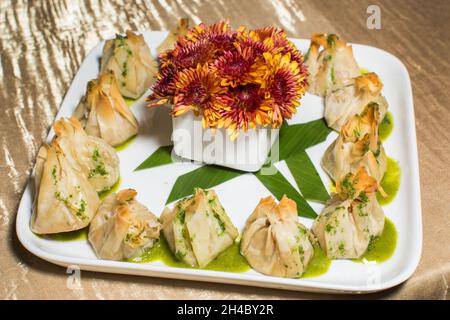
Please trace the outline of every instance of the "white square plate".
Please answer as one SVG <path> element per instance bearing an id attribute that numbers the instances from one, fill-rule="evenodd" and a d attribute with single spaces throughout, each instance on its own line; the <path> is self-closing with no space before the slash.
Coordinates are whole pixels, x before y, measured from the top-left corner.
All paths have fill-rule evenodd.
<path id="1" fill-rule="evenodd" d="M 385 215 L 395 223 L 398 234 L 397 246 L 392 258 L 376 267 L 344 260 L 334 260 L 326 274 L 315 278 L 289 279 L 266 276 L 253 270 L 243 273 L 234 273 L 169 267 L 158 261 L 146 264 L 102 260 L 97 259 L 87 240 L 67 242 L 60 242 L 39 237 L 33 234 L 29 226 L 33 199 L 33 179 L 30 179 L 22 198 L 18 212 L 16 230 L 21 243 L 32 253 L 48 261 L 63 266 L 76 265 L 85 270 L 225 283 L 318 292 L 365 293 L 390 288 L 408 279 L 417 267 L 421 255 L 422 241 L 422 229 L 418 162 L 414 114 L 410 79 L 406 68 L 397 58 L 382 50 L 364 45 L 353 45 L 354 54 L 360 66 L 377 73 L 384 83 L 383 93 L 389 102 L 389 109 L 393 115 L 395 126 L 391 135 L 384 143 L 386 154 L 399 161 L 402 171 L 400 188 L 395 199 L 384 207 Z M 177 177 L 199 166 L 192 164 L 180 163 L 134 172 L 136 167 L 160 146 L 171 144 L 170 138 L 172 127 L 172 122 L 165 107 L 149 109 L 144 108 L 146 93 L 131 107 L 140 124 L 140 134 L 130 146 L 119 153 L 121 164 L 121 189 L 130 187 L 138 191 L 138 200 L 158 215 L 162 212 L 166 200 Z M 262 197 L 270 193 L 252 174 L 246 174 L 215 187 L 221 201 L 237 228 L 242 230 L 246 219 Z M 100 42 L 89 54 L 82 64 L 67 93 L 56 118 L 69 117 L 84 94 L 87 82 L 98 75 L 100 59 L 104 42 Z M 307 122 L 323 117 L 323 103 L 321 98 L 307 94 L 302 100 L 302 106 L 290 123 Z M 319 166 L 321 157 L 337 135 L 333 131 L 326 141 L 307 150 L 327 187 L 330 180 Z M 147 32 L 143 34 L 154 55 L 155 49 L 165 37 L 167 32 Z M 292 39 L 299 49 L 305 53 L 310 45 L 308 40 Z M 282 161 L 277 165 L 283 175 L 295 186 L 295 182 Z M 301 222 L 310 227 L 313 220 L 300 218 Z M 323 206 L 312 202 L 312 206 L 318 213 Z M 245 196 L 242 195 L 242 186 L 246 186 Z M 54 135 L 51 129 L 48 140 Z M 378 281 L 372 282 L 374 274 Z"/>

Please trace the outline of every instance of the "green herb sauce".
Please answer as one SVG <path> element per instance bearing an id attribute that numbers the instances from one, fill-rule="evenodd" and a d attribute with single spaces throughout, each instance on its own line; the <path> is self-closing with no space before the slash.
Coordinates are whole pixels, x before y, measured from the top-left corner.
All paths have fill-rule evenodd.
<path id="1" fill-rule="evenodd" d="M 39 235 L 39 236 L 45 239 L 48 239 L 58 241 L 78 241 L 87 240 L 89 227 L 85 227 L 85 228 L 78 230 L 68 232 L 56 233 L 55 234 Z"/>
<path id="2" fill-rule="evenodd" d="M 119 178 L 114 185 L 113 185 L 109 188 L 107 188 L 99 192 L 98 191 L 98 195 L 100 199 L 100 200 L 104 200 L 107 196 L 114 192 L 118 191 L 119 187 L 121 183 L 121 179 L 119 176 Z"/>
<path id="3" fill-rule="evenodd" d="M 124 97 L 124 100 L 126 104 L 130 107 L 137 101 L 135 100 L 130 98 Z"/>
<path id="4" fill-rule="evenodd" d="M 250 267 L 246 260 L 240 253 L 240 242 L 236 242 L 222 253 L 214 260 L 203 269 L 220 271 L 237 272 L 244 272 L 249 271 Z"/>
<path id="5" fill-rule="evenodd" d="M 363 75 L 370 73 L 370 71 L 366 68 L 360 68 L 360 74 Z"/>
<path id="6" fill-rule="evenodd" d="M 393 120 L 393 116 L 391 112 L 388 112 L 384 118 L 379 125 L 379 136 L 381 141 L 384 141 L 389 137 L 393 130 L 394 124 Z"/>
<path id="7" fill-rule="evenodd" d="M 211 270 L 242 273 L 240 272 L 245 272 L 250 269 L 250 267 L 244 257 L 240 254 L 239 247 L 239 242 L 236 242 L 223 252 L 215 259 L 205 267 L 201 269 Z M 199 269 L 199 267 L 193 267 L 177 259 L 170 249 L 166 240 L 161 233 L 160 239 L 152 248 L 139 257 L 127 260 L 128 262 L 145 263 L 156 261 L 161 261 L 168 266 L 182 268 Z"/>
<path id="8" fill-rule="evenodd" d="M 132 144 L 137 136 L 137 135 L 134 136 L 128 139 L 119 145 L 118 145 L 114 147 L 116 151 L 122 151 L 128 147 L 128 146 Z"/>
<path id="9" fill-rule="evenodd" d="M 307 278 L 316 277 L 325 274 L 328 270 L 331 264 L 331 259 L 327 258 L 326 254 L 324 253 L 318 244 L 314 244 L 314 256 L 310 262 L 309 263 L 304 274 L 303 274 L 301 278 Z"/>
<path id="10" fill-rule="evenodd" d="M 201 269 L 209 270 L 241 273 L 248 271 L 250 267 L 245 258 L 240 253 L 240 242 L 236 242 L 223 252 L 215 259 L 205 267 Z M 164 236 L 162 234 L 159 241 L 149 250 L 139 257 L 127 260 L 127 261 L 137 263 L 147 263 L 155 261 L 161 261 L 168 266 L 179 268 L 199 269 L 201 268 L 191 266 L 177 259 L 175 255 L 171 251 Z M 327 258 L 325 254 L 318 245 L 314 246 L 315 253 L 313 258 L 310 262 L 302 278 L 316 277 L 326 273 L 331 265 L 331 260 Z"/>
<path id="11" fill-rule="evenodd" d="M 377 263 L 381 263 L 388 260 L 393 254 L 395 250 L 397 243 L 397 232 L 395 226 L 392 221 L 385 217 L 385 222 L 384 229 L 382 233 L 379 237 L 374 238 L 369 245 L 368 249 L 364 255 L 357 259 L 354 259 L 355 262 L 362 263 L 364 259 L 368 261 L 376 261 Z"/>
<path id="12" fill-rule="evenodd" d="M 399 163 L 392 158 L 388 157 L 387 162 L 387 170 L 383 177 L 381 184 L 382 187 L 387 194 L 387 197 L 382 197 L 380 193 L 377 193 L 377 199 L 380 205 L 385 205 L 390 203 L 396 196 L 400 186 L 401 170 Z"/>
<path id="13" fill-rule="evenodd" d="M 329 190 L 330 194 L 332 193 L 336 193 L 336 186 L 334 182 L 334 181 L 331 180 L 329 184 Z"/>

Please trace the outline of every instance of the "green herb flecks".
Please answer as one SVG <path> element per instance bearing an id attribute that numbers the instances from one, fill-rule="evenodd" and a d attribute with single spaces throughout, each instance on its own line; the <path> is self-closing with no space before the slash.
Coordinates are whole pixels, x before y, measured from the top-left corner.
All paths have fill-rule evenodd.
<path id="1" fill-rule="evenodd" d="M 342 182 L 342 186 L 344 190 L 348 195 L 351 198 L 353 198 L 355 194 L 355 189 L 354 189 L 352 181 L 350 180 L 351 174 L 347 174 Z"/>
<path id="2" fill-rule="evenodd" d="M 180 210 L 177 214 L 177 218 L 180 225 L 183 225 L 185 221 L 185 212 L 184 210 Z"/>
<path id="3" fill-rule="evenodd" d="M 127 233 L 125 237 L 124 242 L 131 242 L 129 241 L 133 238 L 133 234 L 129 233 Z"/>
<path id="4" fill-rule="evenodd" d="M 57 178 L 57 168 L 55 164 L 52 168 L 51 174 L 53 185 L 57 185 L 58 181 Z"/>
<path id="5" fill-rule="evenodd" d="M 87 202 L 83 199 L 82 198 L 79 202 L 77 206 L 77 204 L 73 202 L 74 197 L 73 194 L 69 194 L 66 198 L 59 191 L 55 191 L 54 193 L 54 197 L 58 200 L 64 203 L 66 207 L 71 208 L 69 209 L 75 210 L 75 214 L 79 219 L 83 221 L 89 218 L 87 216 L 86 214 Z"/>
<path id="6" fill-rule="evenodd" d="M 359 201 L 360 201 L 358 205 L 359 210 L 363 210 L 363 209 L 367 204 L 369 200 L 367 195 L 364 191 L 359 194 Z M 361 216 L 361 213 L 360 214 Z"/>
<path id="7" fill-rule="evenodd" d="M 83 199 L 81 199 L 79 205 L 79 207 L 76 213 L 76 216 L 82 220 L 86 220 L 88 217 L 86 215 L 86 206 L 87 204 L 85 200 Z"/>
<path id="8" fill-rule="evenodd" d="M 335 45 L 335 41 L 337 37 L 335 34 L 331 34 L 327 36 L 327 44 L 329 48 L 333 47 Z"/>
<path id="9" fill-rule="evenodd" d="M 365 192 L 361 192 L 359 195 L 359 196 L 361 203 L 366 204 L 367 204 L 368 200 L 369 200 L 367 194 Z"/>
<path id="10" fill-rule="evenodd" d="M 97 176 L 101 176 L 103 177 L 108 175 L 109 174 L 105 167 L 105 165 L 101 156 L 98 149 L 94 149 L 92 156 L 92 159 L 94 163 L 95 167 L 91 169 L 88 175 L 88 178 L 96 177 Z"/>
<path id="11" fill-rule="evenodd" d="M 334 65 L 332 65 L 330 73 L 331 79 L 333 85 L 336 85 L 335 72 L 335 70 Z"/>
<path id="12" fill-rule="evenodd" d="M 126 36 L 123 36 L 119 34 L 116 34 L 116 42 L 118 42 L 117 47 L 121 48 L 126 46 L 126 38 L 127 40 Z"/>
<path id="13" fill-rule="evenodd" d="M 215 211 L 214 213 L 214 217 L 216 220 L 218 224 L 220 230 L 219 231 L 218 235 L 220 236 L 224 234 L 226 229 L 225 224 L 221 219 L 219 215 Z"/>
<path id="14" fill-rule="evenodd" d="M 124 77 L 126 77 L 128 73 L 128 69 L 127 60 L 125 60 L 123 64 L 122 71 L 122 77 L 126 78 Z"/>
<path id="15" fill-rule="evenodd" d="M 338 245 L 338 250 L 340 255 L 343 256 L 345 255 L 345 244 L 344 242 L 340 242 L 339 247 Z"/>
<path id="16" fill-rule="evenodd" d="M 104 176 L 108 175 L 108 173 L 105 168 L 103 164 L 97 164 L 96 167 L 89 172 L 89 176 L 87 177 L 91 178 L 95 176 Z"/>
<path id="17" fill-rule="evenodd" d="M 327 224 L 325 227 L 325 232 L 327 233 L 331 233 L 334 229 L 334 228 L 331 224 Z"/>

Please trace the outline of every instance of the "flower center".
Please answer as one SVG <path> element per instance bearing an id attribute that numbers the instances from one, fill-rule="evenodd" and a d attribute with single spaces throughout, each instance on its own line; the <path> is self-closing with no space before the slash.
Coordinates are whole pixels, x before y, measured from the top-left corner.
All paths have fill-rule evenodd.
<path id="1" fill-rule="evenodd" d="M 280 101 L 285 102 L 290 100 L 291 98 L 291 92 L 292 84 L 289 83 L 287 79 L 283 78 L 280 78 L 276 77 L 271 87 L 271 94 L 275 101 Z"/>
<path id="2" fill-rule="evenodd" d="M 261 102 L 261 98 L 259 94 L 259 86 L 257 85 L 249 85 L 245 86 L 242 86 L 237 88 L 237 95 L 236 93 L 237 100 L 237 104 L 239 108 L 248 110 L 250 111 L 258 108 Z"/>
<path id="3" fill-rule="evenodd" d="M 197 42 L 199 43 L 192 44 L 180 51 L 179 56 L 174 59 L 178 60 L 178 64 L 185 68 L 194 67 L 198 64 L 203 64 L 209 61 L 213 55 L 213 50 L 210 44 L 206 42 Z"/>
<path id="4" fill-rule="evenodd" d="M 189 84 L 186 91 L 190 93 L 189 95 L 189 99 L 194 105 L 199 106 L 200 106 L 209 100 L 209 95 L 206 89 L 201 83 L 195 82 L 190 84 Z"/>
<path id="5" fill-rule="evenodd" d="M 236 77 L 240 76 L 244 72 L 247 70 L 247 65 L 241 60 L 234 60 L 226 69 L 226 73 L 231 76 Z"/>

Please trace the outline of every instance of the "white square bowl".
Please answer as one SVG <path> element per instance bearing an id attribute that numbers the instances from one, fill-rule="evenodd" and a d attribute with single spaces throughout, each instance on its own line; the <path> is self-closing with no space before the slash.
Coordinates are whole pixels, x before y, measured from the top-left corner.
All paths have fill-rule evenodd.
<path id="1" fill-rule="evenodd" d="M 269 152 L 279 133 L 279 129 L 262 128 L 250 129 L 246 132 L 240 132 L 235 140 L 230 140 L 230 134 L 223 128 L 212 130 L 208 128 L 203 129 L 201 118 L 194 115 L 192 111 L 187 113 L 173 118 L 173 127 L 172 140 L 174 144 L 173 150 L 175 154 L 185 159 L 189 159 L 208 164 L 214 164 L 247 172 L 255 172 L 261 169 L 265 162 Z"/>
<path id="2" fill-rule="evenodd" d="M 266 276 L 253 270 L 243 273 L 234 273 L 169 267 L 158 261 L 146 264 L 101 260 L 97 258 L 87 241 L 61 242 L 41 238 L 32 233 L 29 225 L 33 199 L 33 178 L 29 181 L 20 203 L 17 216 L 16 229 L 19 240 L 30 252 L 48 261 L 65 267 L 75 265 L 84 270 L 225 283 L 318 292 L 365 293 L 386 289 L 399 284 L 409 278 L 417 266 L 421 256 L 422 240 L 422 229 L 418 163 L 414 114 L 411 86 L 407 70 L 397 58 L 382 50 L 364 45 L 354 45 L 353 50 L 359 65 L 377 73 L 384 83 L 383 93 L 389 102 L 389 109 L 393 115 L 395 125 L 392 134 L 384 143 L 387 154 L 399 162 L 402 169 L 400 189 L 395 199 L 384 208 L 386 215 L 395 224 L 398 234 L 397 247 L 392 257 L 386 262 L 376 265 L 367 265 L 344 260 L 334 260 L 326 274 L 315 278 L 289 279 Z M 173 184 L 179 175 L 198 168 L 198 164 L 180 163 L 134 172 L 135 168 L 160 146 L 171 144 L 172 122 L 166 107 L 150 109 L 145 108 L 145 94 L 131 107 L 140 124 L 140 133 L 129 147 L 119 153 L 122 179 L 120 188 L 132 187 L 138 191 L 138 200 L 158 215 L 162 211 Z M 251 174 L 245 174 L 220 185 L 215 188 L 224 207 L 239 230 L 243 228 L 245 221 L 260 199 L 271 193 Z M 97 77 L 103 41 L 91 51 L 82 64 L 69 89 L 56 118 L 69 117 L 84 94 L 87 81 Z M 290 123 L 308 122 L 323 116 L 323 100 L 308 94 L 303 99 L 298 112 Z M 329 179 L 320 167 L 320 160 L 326 149 L 337 136 L 333 131 L 324 142 L 308 149 L 308 153 L 325 184 L 329 186 Z M 166 32 L 147 32 L 143 35 L 155 55 L 155 49 L 165 37 Z M 295 186 L 295 181 L 287 169 L 285 163 L 281 162 L 276 165 L 282 174 Z M 308 40 L 292 39 L 299 49 L 305 53 L 309 45 Z M 320 204 L 310 203 L 318 213 L 324 207 Z M 300 218 L 301 222 L 310 227 L 313 220 Z M 54 134 L 51 130 L 48 139 Z"/>

